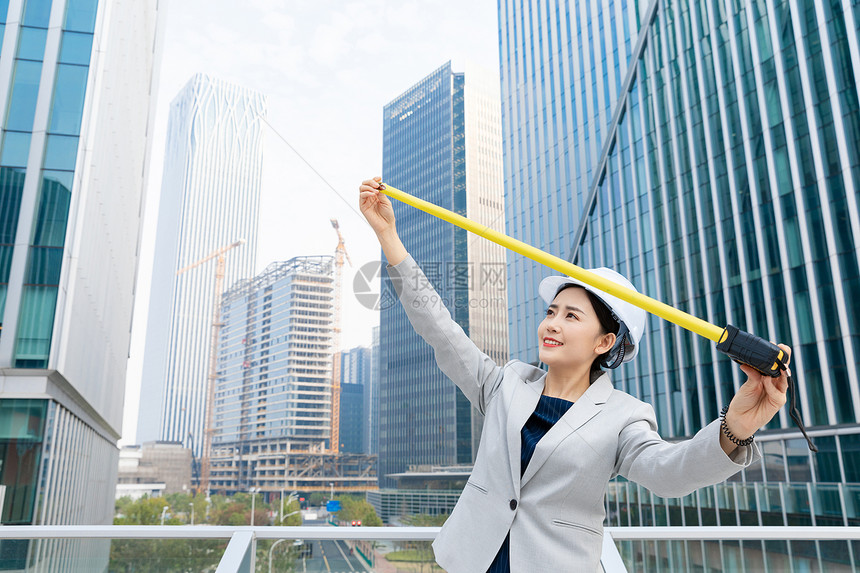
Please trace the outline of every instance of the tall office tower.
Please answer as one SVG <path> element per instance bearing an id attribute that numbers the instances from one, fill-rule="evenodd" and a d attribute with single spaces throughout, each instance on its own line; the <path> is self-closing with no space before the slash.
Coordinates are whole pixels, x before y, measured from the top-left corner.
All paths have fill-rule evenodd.
<path id="1" fill-rule="evenodd" d="M 340 451 L 352 453 L 370 453 L 367 448 L 367 436 L 369 432 L 369 416 L 368 409 L 371 399 L 371 383 L 372 349 L 368 347 L 356 347 L 341 353 L 341 396 L 340 419 Z"/>
<path id="2" fill-rule="evenodd" d="M 161 440 L 181 442 L 199 457 L 202 451 L 209 364 L 215 276 L 217 260 L 213 258 L 177 276 L 177 272 L 242 238 L 246 243 L 227 252 L 224 286 L 251 276 L 255 273 L 263 149 L 262 122 L 266 114 L 266 100 L 261 94 L 199 73 L 194 76 L 171 103 L 154 261 L 150 308 L 141 389 L 138 442 Z"/>
<path id="3" fill-rule="evenodd" d="M 640 15 L 623 87 L 609 102 L 613 119 L 602 137 L 601 151 L 584 164 L 565 161 L 580 178 L 580 209 L 568 214 L 567 245 L 549 249 L 562 253 L 572 246 L 572 259 L 585 266 L 608 265 L 627 275 L 643 292 L 718 325 L 730 324 L 793 347 L 792 365 L 802 415 L 821 452 L 812 456 L 785 408 L 757 438 L 765 457 L 737 476 L 734 483 L 707 488 L 681 500 L 661 500 L 633 483 L 612 484 L 608 501 L 609 524 L 857 525 L 860 521 L 860 446 L 858 366 L 860 357 L 860 274 L 858 268 L 860 170 L 858 84 L 858 4 L 788 0 L 692 3 L 671 1 L 650 2 Z M 664 437 L 687 437 L 715 418 L 742 382 L 739 370 L 708 341 L 651 316 L 638 359 L 613 374 L 615 385 L 653 404 Z M 579 14 L 561 14 L 563 26 L 554 26 L 557 11 L 546 13 L 528 42 L 518 34 L 527 18 L 511 3 L 502 4 L 501 47 L 506 141 L 511 150 L 541 134 L 544 127 L 520 122 L 511 112 L 536 101 L 540 116 L 556 115 L 541 94 L 546 81 L 520 70 L 523 63 L 553 70 L 560 66 L 556 51 L 535 52 L 536 46 L 568 45 L 567 29 L 584 31 L 571 39 L 573 54 L 604 46 L 600 36 L 585 34 Z M 514 204 L 521 189 L 522 173 L 537 172 L 553 158 L 556 143 L 565 157 L 574 150 L 564 131 L 535 157 L 508 154 L 506 191 Z M 557 98 L 569 106 L 581 96 L 573 77 L 556 75 Z M 512 220 L 514 235 L 533 237 L 550 221 Z M 514 283 L 511 299 L 538 316 L 540 304 Z M 544 272 L 529 265 L 526 284 L 535 285 Z M 849 544 L 838 549 L 854 564 L 860 558 Z M 545 194 L 553 203 L 559 191 L 551 185 Z M 526 315 L 513 308 L 514 325 Z M 526 353 L 525 341 L 511 350 Z"/>
<path id="4" fill-rule="evenodd" d="M 259 276 L 236 283 L 223 297 L 221 334 L 219 343 L 218 376 L 215 393 L 212 488 L 217 491 L 245 491 L 252 486 L 278 492 L 283 487 L 284 471 L 257 471 L 258 464 L 270 464 L 276 455 L 283 457 L 295 452 L 323 452 L 328 444 L 331 431 L 331 379 L 333 352 L 334 304 L 334 266 L 332 256 L 295 257 L 269 266 Z"/>
<path id="5" fill-rule="evenodd" d="M 573 235 L 585 207 L 591 178 L 614 113 L 614 104 L 623 88 L 637 27 L 638 18 L 635 6 L 645 7 L 646 3 L 623 0 L 594 0 L 566 3 L 553 2 L 533 12 L 527 5 L 510 0 L 499 0 L 501 86 L 505 200 L 505 226 L 509 235 L 563 258 L 569 255 Z M 512 255 L 509 259 L 508 280 L 510 356 L 529 362 L 538 361 L 538 348 L 534 337 L 544 312 L 537 291 L 540 278 L 548 274 L 545 268 L 524 257 Z"/>
<path id="6" fill-rule="evenodd" d="M 151 132 L 150 95 L 155 90 L 157 2 L 146 0 L 0 1 L 0 128 L 0 372 L 0 482 L 7 487 L 0 520 L 4 524 L 109 524 L 113 515 L 121 419 L 143 197 Z M 59 560 L 58 554 L 34 543 L 28 562 L 26 541 L 13 551 L 4 541 L 4 564 L 25 568 L 39 561 L 47 570 L 106 569 L 107 552 L 98 553 L 85 565 Z"/>
<path id="7" fill-rule="evenodd" d="M 385 106 L 383 172 L 384 180 L 417 196 L 492 227 L 503 222 L 501 135 L 497 77 L 471 69 L 455 74 L 449 61 Z M 382 485 L 392 484 L 386 475 L 401 472 L 415 464 L 448 465 L 473 462 L 480 434 L 481 421 L 466 399 L 436 366 L 432 350 L 412 329 L 401 306 L 397 303 L 381 310 L 380 357 L 383 374 L 380 383 L 379 473 Z M 487 241 L 467 236 L 465 231 L 403 204 L 394 206 L 404 244 L 422 267 L 456 320 L 482 350 L 499 363 L 507 361 L 507 306 L 505 292 L 505 250 Z M 391 289 L 389 277 L 383 272 L 383 289 Z"/>
<path id="8" fill-rule="evenodd" d="M 365 425 L 366 429 L 364 451 L 368 454 L 378 454 L 379 407 L 379 388 L 381 376 L 379 354 L 379 325 L 372 328 L 371 363 L 371 370 L 367 385 L 365 389 L 365 413 L 367 417 Z"/>

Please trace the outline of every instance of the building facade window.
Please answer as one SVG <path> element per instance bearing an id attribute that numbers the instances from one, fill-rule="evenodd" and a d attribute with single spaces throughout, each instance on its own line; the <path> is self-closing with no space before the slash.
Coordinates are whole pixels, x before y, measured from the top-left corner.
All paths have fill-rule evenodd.
<path id="1" fill-rule="evenodd" d="M 47 413 L 47 400 L 17 400 L 5 399 L 0 401 L 0 484 L 6 485 L 6 497 L 0 518 L 0 522 L 7 525 L 17 525 L 31 524 L 35 507 L 44 432 Z"/>

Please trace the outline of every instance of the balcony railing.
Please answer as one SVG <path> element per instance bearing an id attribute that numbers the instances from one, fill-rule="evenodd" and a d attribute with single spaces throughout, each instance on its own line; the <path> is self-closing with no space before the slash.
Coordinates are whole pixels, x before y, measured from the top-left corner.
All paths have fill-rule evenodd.
<path id="1" fill-rule="evenodd" d="M 601 562 L 606 573 L 682 571 L 698 570 L 715 571 L 855 571 L 860 565 L 860 527 L 638 527 L 606 528 Z M 439 527 L 246 527 L 206 526 L 86 526 L 0 526 L 0 540 L 176 540 L 229 540 L 217 563 L 216 573 L 251 573 L 257 570 L 271 571 L 273 543 L 268 554 L 268 564 L 257 565 L 257 542 L 263 540 L 341 541 L 351 546 L 358 541 L 430 542 L 437 536 Z M 363 571 L 395 571 L 387 565 L 379 568 L 358 546 Z M 50 559 L 49 551 L 42 551 L 42 559 Z"/>

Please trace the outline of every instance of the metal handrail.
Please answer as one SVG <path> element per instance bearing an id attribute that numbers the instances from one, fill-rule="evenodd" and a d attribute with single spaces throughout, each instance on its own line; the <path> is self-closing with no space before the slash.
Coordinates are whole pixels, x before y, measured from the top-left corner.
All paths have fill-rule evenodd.
<path id="1" fill-rule="evenodd" d="M 308 526 L 228 526 L 185 525 L 163 526 L 115 525 L 17 525 L 13 526 L 0 526 L 0 539 L 72 539 L 89 538 L 112 539 L 148 539 L 171 538 L 198 539 L 228 539 L 238 532 L 250 532 L 258 539 L 361 540 L 419 540 L 433 541 L 440 530 L 440 527 L 330 527 Z"/>
<path id="2" fill-rule="evenodd" d="M 64 525 L 0 526 L 0 539 L 157 539 L 172 538 L 195 539 L 230 539 L 216 573 L 252 573 L 255 565 L 254 542 L 259 539 L 350 540 L 433 541 L 442 528 L 436 527 L 330 527 L 308 526 L 210 526 Z M 860 527 L 820 526 L 693 526 L 689 527 L 651 526 L 647 527 L 609 527 L 604 529 L 605 534 L 601 560 L 605 573 L 628 573 L 614 542 L 638 540 L 705 540 L 860 540 Z"/>
<path id="3" fill-rule="evenodd" d="M 769 540 L 853 540 L 860 539 L 860 527 L 847 526 L 691 526 L 687 527 L 677 526 L 651 526 L 649 527 L 613 527 L 604 529 L 617 541 L 642 540 Z"/>
<path id="4" fill-rule="evenodd" d="M 113 525 L 13 525 L 0 526 L 0 539 L 74 539 L 78 538 L 133 539 L 181 538 L 190 539 L 228 539 L 238 532 L 250 532 L 259 539 L 362 540 L 398 540 L 433 541 L 440 530 L 440 527 L 363 527 L 273 526 L 227 526 L 185 525 L 163 526 Z M 860 527 L 830 526 L 649 526 L 645 527 L 608 527 L 603 530 L 617 540 L 775 540 L 837 540 L 860 539 Z"/>

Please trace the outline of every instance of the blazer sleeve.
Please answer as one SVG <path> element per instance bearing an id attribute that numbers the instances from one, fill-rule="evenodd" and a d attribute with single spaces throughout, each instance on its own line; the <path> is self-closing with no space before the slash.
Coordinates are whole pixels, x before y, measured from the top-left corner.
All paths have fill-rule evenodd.
<path id="1" fill-rule="evenodd" d="M 474 406 L 484 415 L 488 402 L 499 388 L 503 375 L 503 369 L 473 343 L 458 324 L 452 318 L 447 308 L 414 259 L 410 255 L 397 265 L 387 267 L 393 286 L 413 328 L 434 350 L 437 365 L 459 388 Z"/>
<path id="2" fill-rule="evenodd" d="M 656 418 L 652 405 L 640 402 L 639 407 L 632 413 L 620 434 L 615 469 L 616 473 L 647 488 L 658 496 L 667 498 L 682 497 L 698 489 L 724 481 L 760 457 L 760 453 L 755 443 L 745 447 L 738 447 L 729 457 L 720 446 L 720 421 L 716 420 L 705 427 L 690 439 L 675 443 L 665 442 L 657 432 Z"/>

